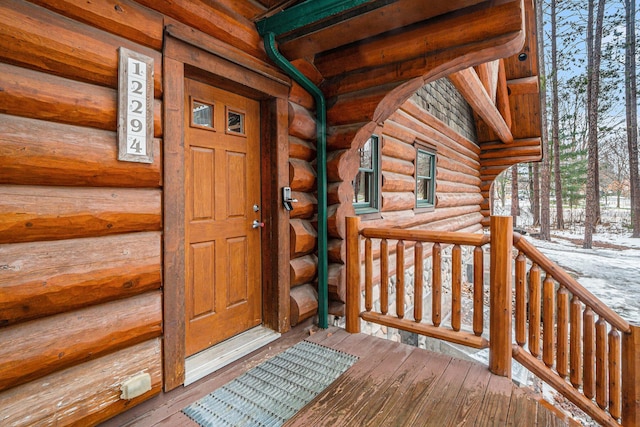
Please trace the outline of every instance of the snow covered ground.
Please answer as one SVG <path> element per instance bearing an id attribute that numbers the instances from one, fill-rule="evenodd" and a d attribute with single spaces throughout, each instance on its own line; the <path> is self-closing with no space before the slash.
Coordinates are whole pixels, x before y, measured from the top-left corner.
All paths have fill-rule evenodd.
<path id="1" fill-rule="evenodd" d="M 621 235 L 594 234 L 594 242 L 599 243 L 604 243 L 615 248 L 606 248 L 594 246 L 594 249 L 586 250 L 573 242 L 582 240 L 582 236 L 569 233 L 570 232 L 553 232 L 551 243 L 537 239 L 531 239 L 532 243 L 544 254 L 569 272 L 586 288 L 629 322 L 640 325 L 640 239 L 632 239 Z"/>
<path id="2" fill-rule="evenodd" d="M 537 239 L 531 236 L 525 236 L 548 257 L 572 274 L 580 283 L 629 322 L 640 325 L 640 239 L 632 238 L 629 228 L 630 216 L 627 199 L 622 199 L 621 209 L 611 206 L 602 206 L 602 223 L 593 235 L 593 249 L 586 250 L 581 248 L 584 235 L 583 224 L 579 221 L 569 222 L 569 218 L 578 219 L 584 218 L 584 210 L 576 209 L 572 212 L 565 208 L 566 230 L 551 230 L 552 238 L 550 242 Z M 531 215 L 526 201 L 521 201 L 521 214 L 517 220 L 517 226 L 530 229 Z M 510 215 L 510 206 L 508 202 L 504 207 L 496 209 L 498 215 Z M 615 203 L 614 198 L 610 198 L 609 203 Z"/>

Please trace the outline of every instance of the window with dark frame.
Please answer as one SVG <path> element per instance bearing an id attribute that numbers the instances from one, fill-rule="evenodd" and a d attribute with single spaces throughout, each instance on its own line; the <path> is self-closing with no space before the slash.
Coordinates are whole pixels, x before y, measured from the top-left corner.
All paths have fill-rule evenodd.
<path id="1" fill-rule="evenodd" d="M 356 214 L 370 213 L 377 212 L 379 207 L 379 159 L 378 152 L 379 138 L 375 134 L 367 140 L 363 147 L 358 150 L 360 158 L 360 164 L 358 173 L 353 182 L 354 193 L 353 204 Z"/>
<path id="2" fill-rule="evenodd" d="M 435 205 L 435 177 L 436 155 L 435 150 L 433 150 L 421 145 L 416 145 L 415 175 L 416 181 L 416 208 L 433 208 Z"/>

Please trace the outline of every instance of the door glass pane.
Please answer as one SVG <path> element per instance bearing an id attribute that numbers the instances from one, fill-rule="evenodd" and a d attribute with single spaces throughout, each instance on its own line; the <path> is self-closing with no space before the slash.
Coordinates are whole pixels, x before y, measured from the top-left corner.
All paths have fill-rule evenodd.
<path id="1" fill-rule="evenodd" d="M 194 125 L 206 127 L 213 128 L 213 105 L 202 103 L 197 101 L 193 101 L 192 108 L 192 124 Z"/>
<path id="2" fill-rule="evenodd" d="M 244 128 L 244 113 L 236 112 L 231 110 L 227 110 L 227 128 L 228 132 L 243 134 L 245 133 Z"/>

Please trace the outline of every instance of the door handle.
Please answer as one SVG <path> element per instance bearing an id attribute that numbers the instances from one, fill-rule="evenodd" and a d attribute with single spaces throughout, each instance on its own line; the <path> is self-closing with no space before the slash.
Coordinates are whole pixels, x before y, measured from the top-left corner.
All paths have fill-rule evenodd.
<path id="1" fill-rule="evenodd" d="M 257 220 L 253 220 L 252 224 L 252 228 L 256 229 L 257 228 L 262 228 L 266 225 L 265 224 L 264 222 L 260 222 Z"/>

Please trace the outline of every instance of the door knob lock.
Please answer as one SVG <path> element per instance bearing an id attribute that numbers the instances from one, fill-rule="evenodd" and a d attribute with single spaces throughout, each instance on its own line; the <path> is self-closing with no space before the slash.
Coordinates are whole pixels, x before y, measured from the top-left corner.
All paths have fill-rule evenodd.
<path id="1" fill-rule="evenodd" d="M 282 190 L 282 196 L 283 200 L 282 200 L 285 210 L 289 211 L 293 210 L 293 206 L 292 203 L 296 203 L 299 200 L 292 198 L 292 194 L 291 189 L 290 187 L 283 187 Z"/>

